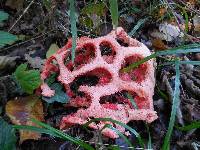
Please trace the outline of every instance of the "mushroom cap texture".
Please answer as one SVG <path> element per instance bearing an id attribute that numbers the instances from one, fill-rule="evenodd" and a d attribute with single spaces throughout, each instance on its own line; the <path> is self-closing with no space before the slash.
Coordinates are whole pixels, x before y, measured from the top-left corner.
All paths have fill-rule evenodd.
<path id="1" fill-rule="evenodd" d="M 75 107 L 78 109 L 76 112 L 63 117 L 60 126 L 61 130 L 76 124 L 84 124 L 92 118 L 111 118 L 126 124 L 131 121 L 136 120 L 143 120 L 149 123 L 157 119 L 157 115 L 153 107 L 153 98 L 155 82 L 154 71 L 154 61 L 150 60 L 140 65 L 128 73 L 121 72 L 121 69 L 151 54 L 150 50 L 145 45 L 134 39 L 130 38 L 121 26 L 109 33 L 108 35 L 93 39 L 86 37 L 77 38 L 76 56 L 73 64 L 70 59 L 71 55 L 72 40 L 70 38 L 67 44 L 47 60 L 42 71 L 41 76 L 43 83 L 41 86 L 42 94 L 44 96 L 51 97 L 56 93 L 44 81 L 54 72 L 58 74 L 57 81 L 61 83 L 64 86 L 66 93 L 70 98 L 69 102 L 66 105 L 66 107 Z M 97 83 L 92 85 L 88 84 L 83 84 L 78 87 L 78 91 L 83 93 L 79 95 L 72 90 L 71 85 L 82 76 L 84 78 L 94 76 L 98 78 Z M 104 127 L 105 124 L 109 124 L 114 125 L 116 129 L 129 136 L 129 132 L 125 132 L 125 128 L 119 125 L 106 121 L 101 121 L 97 123 L 92 123 L 88 126 L 95 129 L 100 129 Z M 117 138 L 118 136 L 112 129 L 106 128 L 101 132 L 106 136 L 112 138 Z M 132 95 L 135 102 L 139 109 L 133 108 L 131 101 L 127 98 L 126 93 Z"/>

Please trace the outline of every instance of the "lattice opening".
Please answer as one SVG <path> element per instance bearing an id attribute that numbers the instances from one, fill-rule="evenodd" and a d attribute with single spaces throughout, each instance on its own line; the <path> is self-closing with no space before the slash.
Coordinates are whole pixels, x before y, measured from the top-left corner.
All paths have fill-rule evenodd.
<path id="1" fill-rule="evenodd" d="M 107 41 L 102 41 L 104 42 L 101 42 L 100 46 L 99 44 L 100 48 L 101 54 L 103 58 L 106 62 L 110 64 L 113 63 L 113 59 L 114 61 L 116 54 L 116 50 L 115 52 L 114 48 L 111 43 Z"/>
<path id="2" fill-rule="evenodd" d="M 149 107 L 149 102 L 143 97 L 139 97 L 136 93 L 132 91 L 123 90 L 114 94 L 104 96 L 103 95 L 100 99 L 99 103 L 105 108 L 110 109 L 117 110 L 117 104 L 119 104 L 128 105 L 130 109 L 148 109 Z M 131 101 L 128 96 L 128 95 L 132 97 L 132 101 L 136 104 L 134 106 L 133 106 Z M 136 108 L 135 106 L 136 105 Z"/>
<path id="3" fill-rule="evenodd" d="M 118 38 L 115 40 L 119 43 L 118 44 L 124 47 L 129 47 L 129 43 L 127 43 L 122 39 Z"/>
<path id="4" fill-rule="evenodd" d="M 86 64 L 90 63 L 93 59 L 94 61 L 95 56 L 96 48 L 94 44 L 90 43 L 88 43 L 84 44 L 81 48 L 76 49 L 75 56 L 76 56 L 74 62 L 75 63 L 72 63 L 71 58 L 71 52 L 67 54 L 66 55 L 64 59 L 64 63 L 69 70 L 72 71 L 76 70 L 80 68 Z"/>

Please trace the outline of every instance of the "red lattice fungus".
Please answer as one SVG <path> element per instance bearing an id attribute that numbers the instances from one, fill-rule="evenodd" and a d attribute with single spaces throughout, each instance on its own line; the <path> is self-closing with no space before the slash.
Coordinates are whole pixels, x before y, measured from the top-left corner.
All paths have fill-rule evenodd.
<path id="1" fill-rule="evenodd" d="M 78 108 L 77 112 L 62 118 L 60 128 L 62 129 L 77 124 L 83 124 L 92 118 L 111 118 L 117 120 L 126 124 L 130 121 L 135 120 L 143 120 L 149 122 L 149 123 L 157 119 L 157 115 L 153 108 L 153 102 L 152 97 L 154 93 L 154 86 L 155 82 L 153 60 L 150 60 L 139 66 L 128 73 L 121 73 L 120 70 L 125 67 L 151 54 L 148 48 L 143 44 L 134 39 L 130 38 L 124 30 L 120 27 L 105 36 L 93 39 L 83 37 L 77 40 L 76 56 L 74 64 L 70 60 L 71 55 L 70 53 L 72 42 L 70 39 L 64 48 L 61 49 L 47 60 L 41 75 L 43 82 L 51 73 L 56 72 L 58 76 L 57 80 L 63 84 L 67 94 L 70 98 L 70 100 L 66 107 L 76 107 Z M 54 95 L 54 91 L 44 82 L 41 87 L 42 91 L 42 95 L 50 97 Z M 115 132 L 108 128 L 107 128 L 102 131 L 104 135 L 113 138 L 117 138 L 118 136 Z M 101 121 L 96 124 L 94 123 L 90 124 L 90 127 L 96 129 L 100 129 L 107 123 L 113 124 L 110 122 L 105 122 Z M 138 109 L 134 109 L 131 102 L 127 97 L 127 92 L 133 97 Z M 125 129 L 118 125 L 114 125 L 118 130 L 125 133 Z"/>

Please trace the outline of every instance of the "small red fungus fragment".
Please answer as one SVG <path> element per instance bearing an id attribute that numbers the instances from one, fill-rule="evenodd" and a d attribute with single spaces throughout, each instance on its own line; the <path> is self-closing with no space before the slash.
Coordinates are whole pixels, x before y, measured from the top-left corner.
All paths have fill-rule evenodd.
<path id="1" fill-rule="evenodd" d="M 150 60 L 138 66 L 137 68 L 133 69 L 128 73 L 121 72 L 121 69 L 150 55 L 151 54 L 148 48 L 143 44 L 134 39 L 130 38 L 124 30 L 120 27 L 105 36 L 92 39 L 85 37 L 77 38 L 76 56 L 74 64 L 70 61 L 71 53 L 72 41 L 70 38 L 67 44 L 47 60 L 43 69 L 41 76 L 43 83 L 41 87 L 42 95 L 50 97 L 54 95 L 54 91 L 45 83 L 45 79 L 53 72 L 58 73 L 58 82 L 60 82 L 64 85 L 66 92 L 71 99 L 66 106 L 75 107 L 79 109 L 74 113 L 62 118 L 60 127 L 61 129 L 69 127 L 76 124 L 83 124 L 92 118 L 111 118 L 119 121 L 125 124 L 133 120 L 143 120 L 149 122 L 149 123 L 157 119 L 157 115 L 153 107 L 153 98 L 155 82 L 153 60 Z M 108 123 L 115 126 L 118 130 L 127 135 L 128 134 L 123 127 L 114 124 L 110 122 L 101 122 L 99 123 L 93 123 L 89 125 L 91 128 L 98 129 L 102 129 L 106 123 Z M 118 136 L 113 130 L 106 128 L 101 132 L 106 136 L 112 138 L 117 138 Z M 126 96 L 126 92 L 131 93 L 132 96 L 138 108 L 139 109 L 134 108 L 131 101 Z"/>
<path id="2" fill-rule="evenodd" d="M 114 110 L 118 110 L 117 105 L 115 104 L 111 104 L 107 103 L 109 104 L 103 104 L 101 105 L 105 108 Z"/>

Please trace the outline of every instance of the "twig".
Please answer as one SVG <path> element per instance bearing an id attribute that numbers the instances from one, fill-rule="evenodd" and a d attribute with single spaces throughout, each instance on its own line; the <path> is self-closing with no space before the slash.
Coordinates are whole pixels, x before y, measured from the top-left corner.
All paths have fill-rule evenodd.
<path id="1" fill-rule="evenodd" d="M 22 17 L 28 10 L 30 7 L 34 2 L 34 0 L 32 0 L 23 12 L 17 19 L 14 23 L 10 28 L 8 31 L 9 33 L 11 31 L 18 22 Z"/>
<path id="2" fill-rule="evenodd" d="M 0 48 L 0 52 L 7 50 L 13 47 L 21 45 L 34 40 L 39 38 L 50 33 L 54 31 L 55 30 L 51 30 L 51 31 L 44 33 L 42 33 L 42 34 L 28 40 L 18 43 L 12 45 L 8 47 L 1 49 Z"/>

